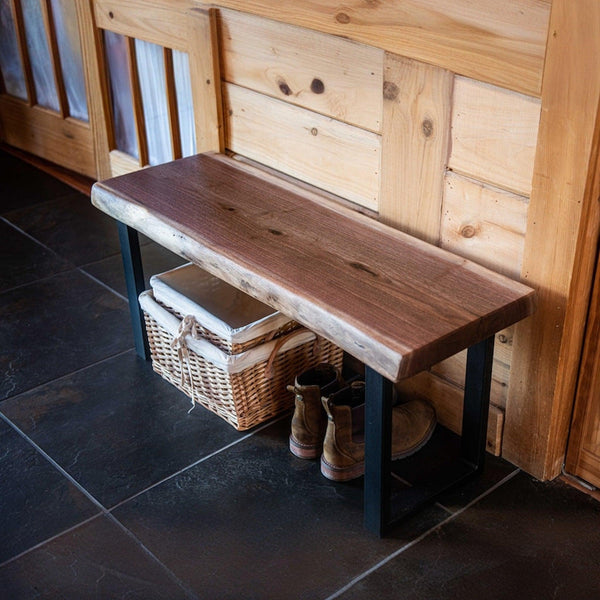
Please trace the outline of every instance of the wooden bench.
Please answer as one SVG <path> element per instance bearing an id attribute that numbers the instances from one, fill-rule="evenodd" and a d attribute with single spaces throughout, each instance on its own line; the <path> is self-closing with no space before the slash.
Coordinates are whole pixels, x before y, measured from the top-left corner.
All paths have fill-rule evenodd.
<path id="1" fill-rule="evenodd" d="M 118 220 L 138 354 L 147 357 L 143 323 L 137 299 L 144 286 L 137 237 L 138 231 L 192 262 L 290 316 L 336 344 L 365 364 L 367 393 L 364 495 L 365 526 L 380 535 L 394 522 L 452 486 L 479 472 L 484 464 L 494 333 L 532 314 L 536 295 L 530 288 L 385 225 L 316 193 L 220 154 L 202 154 L 97 183 L 92 190 L 92 204 Z M 391 419 L 393 383 L 417 373 L 464 349 L 468 350 L 460 457 L 445 467 L 419 491 L 411 490 L 411 500 L 392 507 L 390 489 Z"/>

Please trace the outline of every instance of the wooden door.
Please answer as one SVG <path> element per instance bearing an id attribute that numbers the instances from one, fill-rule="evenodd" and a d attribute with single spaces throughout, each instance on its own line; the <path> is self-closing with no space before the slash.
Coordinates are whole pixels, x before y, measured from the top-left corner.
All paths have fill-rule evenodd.
<path id="1" fill-rule="evenodd" d="M 93 29 L 85 32 L 84 39 L 88 45 L 94 47 L 95 61 L 89 64 L 91 98 L 100 99 L 97 105 L 99 127 L 96 132 L 99 178 L 119 175 L 203 151 L 223 149 L 215 10 L 199 8 L 192 0 L 143 0 L 124 3 L 111 0 L 93 0 Z"/>
<path id="2" fill-rule="evenodd" d="M 0 4 L 0 35 L 3 39 L 0 50 L 0 139 L 10 145 L 92 178 L 96 177 L 96 168 L 93 138 L 87 104 L 86 81 L 79 26 L 78 3 L 64 0 L 8 0 Z"/>
<path id="3" fill-rule="evenodd" d="M 577 476 L 595 486 L 600 488 L 600 327 L 600 267 L 598 262 L 591 301 L 580 373 L 566 463 L 567 472 Z"/>

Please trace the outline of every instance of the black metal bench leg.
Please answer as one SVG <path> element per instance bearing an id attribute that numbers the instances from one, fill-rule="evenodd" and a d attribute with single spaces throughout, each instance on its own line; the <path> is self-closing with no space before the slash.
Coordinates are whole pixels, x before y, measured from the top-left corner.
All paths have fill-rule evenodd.
<path id="1" fill-rule="evenodd" d="M 483 468 L 486 449 L 487 429 L 493 361 L 494 336 L 491 337 L 469 348 L 467 356 L 467 362 L 464 397 L 463 419 L 461 441 L 461 454 L 463 459 L 478 471 Z"/>
<path id="2" fill-rule="evenodd" d="M 366 389 L 365 394 L 365 466 L 364 489 L 364 524 L 367 529 L 379 536 L 383 534 L 390 520 L 390 508 L 391 446 L 392 411 L 393 395 L 393 384 L 371 368 L 366 367 L 365 376 Z"/>
<path id="3" fill-rule="evenodd" d="M 146 360 L 150 360 L 150 355 L 143 314 L 138 301 L 139 294 L 145 289 L 143 270 L 138 235 L 137 231 L 118 221 L 119 236 L 129 304 L 133 332 L 136 351 L 139 356 Z"/>
<path id="4" fill-rule="evenodd" d="M 393 525 L 451 488 L 466 481 L 483 468 L 485 458 L 490 391 L 492 373 L 494 336 L 468 349 L 465 384 L 463 417 L 460 456 L 441 468 L 431 472 L 427 480 L 412 487 L 410 496 L 398 506 L 394 502 L 394 514 L 392 514 L 391 489 L 391 440 L 393 393 L 393 384 L 370 368 L 366 368 L 365 439 L 364 514 L 364 523 L 366 528 L 380 537 Z"/>

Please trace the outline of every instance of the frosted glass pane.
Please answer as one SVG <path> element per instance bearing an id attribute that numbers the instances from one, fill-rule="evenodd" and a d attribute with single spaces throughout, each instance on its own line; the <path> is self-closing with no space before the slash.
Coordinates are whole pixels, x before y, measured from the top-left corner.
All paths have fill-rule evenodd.
<path id="1" fill-rule="evenodd" d="M 88 114 L 82 56 L 75 3 L 71 0 L 51 0 L 53 17 L 59 52 L 62 72 L 69 108 L 69 116 L 88 122 Z"/>
<path id="2" fill-rule="evenodd" d="M 165 69 L 163 53 L 163 48 L 155 44 L 136 39 L 135 41 L 139 78 L 146 130 L 149 165 L 155 165 L 173 160 L 170 131 L 168 105 L 166 90 Z"/>
<path id="3" fill-rule="evenodd" d="M 188 156 L 196 154 L 196 142 L 194 124 L 194 116 L 188 54 L 180 51 L 173 51 L 173 63 L 175 78 L 176 95 L 182 151 L 182 156 Z"/>
<path id="4" fill-rule="evenodd" d="M 27 46 L 31 65 L 38 104 L 56 111 L 60 110 L 59 102 L 54 80 L 53 69 L 41 8 L 39 0 L 21 0 L 25 27 Z"/>
<path id="5" fill-rule="evenodd" d="M 18 45 L 10 0 L 0 0 L 0 67 L 5 87 L 7 93 L 23 100 L 27 100 L 27 93 L 25 81 Z"/>
<path id="6" fill-rule="evenodd" d="M 139 157 L 133 107 L 132 93 L 131 89 L 127 56 L 127 42 L 124 36 L 105 30 L 104 35 L 105 48 L 111 92 L 115 142 L 117 149 L 138 159 Z"/>

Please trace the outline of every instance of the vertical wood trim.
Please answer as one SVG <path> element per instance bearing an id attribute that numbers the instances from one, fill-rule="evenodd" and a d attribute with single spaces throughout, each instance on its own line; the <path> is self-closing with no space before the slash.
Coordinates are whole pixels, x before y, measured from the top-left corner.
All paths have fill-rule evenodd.
<path id="1" fill-rule="evenodd" d="M 224 152 L 224 136 L 222 114 L 221 83 L 219 60 L 217 17 L 216 9 L 206 9 L 195 8 L 190 11 L 189 28 L 190 26 L 189 39 L 190 75 L 192 88 L 196 137 L 196 152 L 215 151 Z"/>
<path id="2" fill-rule="evenodd" d="M 174 159 L 182 158 L 180 129 L 177 102 L 172 50 L 168 48 L 163 47 L 163 55 L 165 71 L 165 86 L 167 101 L 172 153 Z"/>
<path id="3" fill-rule="evenodd" d="M 50 0 L 40 0 L 46 38 L 52 63 L 53 77 L 59 104 L 59 113 L 62 118 L 69 116 L 69 108 L 68 101 L 61 65 L 60 55 L 57 40 L 56 33 Z"/>
<path id="4" fill-rule="evenodd" d="M 586 472 L 586 441 L 591 447 L 597 430 L 600 425 L 600 364 L 600 349 L 598 342 L 600 335 L 600 269 L 597 269 L 586 335 L 585 345 L 577 391 L 565 468 L 568 472 L 581 477 L 592 483 L 597 484 Z M 600 459 L 600 451 L 594 453 L 596 459 Z M 594 476 L 600 478 L 600 470 Z"/>
<path id="5" fill-rule="evenodd" d="M 95 22 L 92 0 L 82 0 L 76 2 L 76 6 L 83 61 L 89 121 L 92 134 L 96 166 L 96 175 L 98 179 L 104 179 L 111 176 L 110 158 L 109 153 L 111 148 L 115 145 L 113 133 L 109 86 L 107 79 L 107 74 L 102 30 L 97 29 Z"/>
<path id="6" fill-rule="evenodd" d="M 138 67 L 135 46 L 135 39 L 127 36 L 127 56 L 129 68 L 130 83 L 132 94 L 132 99 L 138 146 L 139 162 L 140 167 L 148 165 L 149 161 L 146 129 L 145 125 L 143 103 L 140 85 Z"/>
<path id="7" fill-rule="evenodd" d="M 504 457 L 540 479 L 551 478 L 559 474 L 564 457 L 574 395 L 597 241 L 597 224 L 591 222 L 597 200 L 597 186 L 590 184 L 595 173 L 598 136 L 594 136 L 600 96 L 600 72 L 596 61 L 600 51 L 600 4 L 595 0 L 553 0 L 542 92 L 542 107 L 522 271 L 523 281 L 538 289 L 538 309 L 534 315 L 516 327 L 513 365 L 506 414 Z"/>
<path id="8" fill-rule="evenodd" d="M 28 96 L 28 106 L 34 106 L 37 102 L 37 96 L 35 88 L 32 69 L 27 46 L 25 28 L 21 2 L 20 0 L 12 0 L 11 5 L 12 5 L 13 17 L 22 65 L 25 79 L 25 83 Z"/>
<path id="9" fill-rule="evenodd" d="M 387 53 L 384 66 L 381 186 L 379 211 L 381 220 L 410 234 L 435 244 L 439 241 L 445 168 L 448 160 L 453 74 L 443 69 Z"/>

